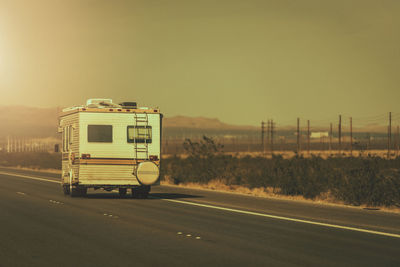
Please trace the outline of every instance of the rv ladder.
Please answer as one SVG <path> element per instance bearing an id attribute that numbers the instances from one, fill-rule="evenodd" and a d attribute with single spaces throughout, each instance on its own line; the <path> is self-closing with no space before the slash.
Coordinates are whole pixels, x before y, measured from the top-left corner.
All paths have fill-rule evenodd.
<path id="1" fill-rule="evenodd" d="M 147 139 L 148 133 L 147 135 L 147 130 L 149 122 L 147 113 L 134 113 L 135 124 L 134 141 L 133 139 L 134 149 L 134 156 L 135 162 L 134 167 L 133 174 L 136 175 L 138 164 L 138 159 L 147 160 L 149 159 L 149 155 Z M 140 133 L 139 128 L 144 128 L 144 133 Z M 141 139 L 144 141 L 137 142 L 137 139 Z"/>

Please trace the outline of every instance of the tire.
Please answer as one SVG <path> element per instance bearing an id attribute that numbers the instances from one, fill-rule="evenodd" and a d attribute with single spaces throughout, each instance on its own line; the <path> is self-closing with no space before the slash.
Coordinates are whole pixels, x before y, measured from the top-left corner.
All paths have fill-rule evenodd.
<path id="1" fill-rule="evenodd" d="M 87 192 L 87 188 L 83 187 L 74 187 L 70 186 L 70 196 L 73 197 L 82 197 L 86 196 Z"/>
<path id="2" fill-rule="evenodd" d="M 121 198 L 122 198 L 126 197 L 127 193 L 127 188 L 119 188 L 119 194 Z"/>
<path id="3" fill-rule="evenodd" d="M 80 187 L 80 192 L 81 190 L 80 195 L 82 197 L 86 197 L 87 195 L 87 188 L 86 187 L 82 187 L 81 189 Z"/>
<path id="4" fill-rule="evenodd" d="M 150 186 L 140 186 L 132 188 L 132 197 L 138 199 L 147 199 L 150 191 Z"/>
<path id="5" fill-rule="evenodd" d="M 131 190 L 132 198 L 138 198 L 138 192 L 137 188 L 132 188 Z"/>
<path id="6" fill-rule="evenodd" d="M 73 197 L 78 197 L 79 195 L 79 189 L 75 187 L 70 186 L 70 196 Z"/>
<path id="7" fill-rule="evenodd" d="M 69 195 L 70 193 L 70 189 L 68 184 L 66 184 L 61 187 L 63 187 L 63 191 L 64 195 Z"/>
<path id="8" fill-rule="evenodd" d="M 143 191 L 145 192 L 141 192 L 141 197 L 139 198 L 146 199 L 147 199 L 149 194 L 149 192 L 147 191 Z"/>

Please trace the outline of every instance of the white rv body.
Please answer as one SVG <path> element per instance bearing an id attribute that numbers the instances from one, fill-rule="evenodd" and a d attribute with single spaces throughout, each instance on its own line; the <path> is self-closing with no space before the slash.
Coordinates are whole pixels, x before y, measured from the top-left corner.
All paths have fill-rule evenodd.
<path id="1" fill-rule="evenodd" d="M 102 102 L 106 106 L 90 104 L 85 106 L 64 109 L 60 116 L 59 131 L 63 133 L 62 158 L 62 182 L 65 193 L 85 193 L 88 188 L 103 188 L 109 190 L 117 187 L 123 195 L 127 188 L 149 191 L 151 185 L 159 184 L 158 178 L 161 154 L 161 131 L 162 115 L 158 109 L 138 108 L 129 108 L 113 104 L 111 100 L 106 103 Z M 89 99 L 88 103 L 94 101 Z"/>

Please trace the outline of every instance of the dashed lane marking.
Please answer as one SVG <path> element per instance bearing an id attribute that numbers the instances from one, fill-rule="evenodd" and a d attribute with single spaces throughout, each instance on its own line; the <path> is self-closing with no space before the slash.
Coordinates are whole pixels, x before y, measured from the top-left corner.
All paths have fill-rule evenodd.
<path id="1" fill-rule="evenodd" d="M 27 195 L 25 193 L 21 192 L 15 192 L 18 194 L 23 195 Z"/>
<path id="2" fill-rule="evenodd" d="M 171 202 L 200 207 L 226 211 L 242 214 L 250 215 L 281 220 L 320 226 L 332 228 L 372 234 L 397 238 L 400 238 L 400 234 L 396 234 L 384 232 L 365 229 L 362 228 L 350 227 L 314 221 L 306 220 L 274 215 L 261 213 L 242 210 L 222 207 L 218 206 L 197 203 L 185 201 L 170 199 L 166 199 L 156 198 L 165 201 Z M 60 184 L 60 182 L 58 181 L 42 178 L 25 175 L 3 172 L 0 171 L 0 174 L 10 175 L 11 176 L 34 180 L 56 183 Z"/>
<path id="3" fill-rule="evenodd" d="M 104 213 L 103 214 L 104 216 L 109 217 L 114 219 L 118 219 L 120 217 L 112 214 Z"/>
<path id="4" fill-rule="evenodd" d="M 58 201 L 52 200 L 50 200 L 48 201 L 54 204 L 58 204 L 63 205 L 64 203 Z"/>
<path id="5" fill-rule="evenodd" d="M 196 236 L 195 238 L 196 240 L 200 240 L 202 238 L 200 236 Z M 184 236 L 188 237 L 192 237 L 192 234 L 189 233 Z M 183 233 L 181 232 L 177 232 L 177 235 L 183 235 Z"/>

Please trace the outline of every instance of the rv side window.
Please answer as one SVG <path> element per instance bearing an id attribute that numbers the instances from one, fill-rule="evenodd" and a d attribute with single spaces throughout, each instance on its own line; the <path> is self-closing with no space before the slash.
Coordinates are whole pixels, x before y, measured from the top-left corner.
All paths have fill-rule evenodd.
<path id="1" fill-rule="evenodd" d="M 130 143 L 152 143 L 152 127 L 150 126 L 128 126 L 127 129 L 127 142 Z"/>
<path id="2" fill-rule="evenodd" d="M 73 126 L 69 126 L 69 130 L 68 134 L 69 132 L 68 140 L 69 138 L 68 147 L 70 147 L 69 145 L 73 143 Z"/>
<path id="3" fill-rule="evenodd" d="M 62 132 L 63 146 L 63 152 L 66 152 L 66 131 L 67 127 L 64 127 Z"/>
<path id="4" fill-rule="evenodd" d="M 70 126 L 67 126 L 66 129 L 66 151 L 69 151 L 69 138 L 70 130 Z"/>
<path id="5" fill-rule="evenodd" d="M 88 142 L 107 142 L 111 143 L 113 140 L 113 136 L 112 125 L 88 125 Z"/>

